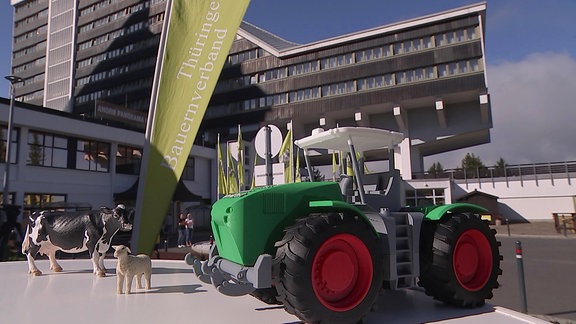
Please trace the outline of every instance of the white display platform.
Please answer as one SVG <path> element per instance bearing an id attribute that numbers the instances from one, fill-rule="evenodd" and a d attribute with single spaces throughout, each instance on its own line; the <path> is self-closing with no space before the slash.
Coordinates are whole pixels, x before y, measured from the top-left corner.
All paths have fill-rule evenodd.
<path id="1" fill-rule="evenodd" d="M 117 295 L 116 290 L 116 259 L 106 259 L 105 264 L 108 269 L 108 275 L 102 279 L 92 274 L 91 260 L 64 260 L 58 261 L 65 270 L 61 273 L 51 273 L 47 259 L 35 262 L 44 275 L 36 277 L 28 274 L 28 262 L 0 262 L 0 323 L 56 323 L 60 324 L 159 323 L 300 323 L 298 318 L 285 312 L 282 307 L 268 305 L 250 296 L 230 297 L 218 293 L 213 286 L 200 282 L 193 273 L 192 268 L 183 261 L 153 260 L 152 290 L 136 289 L 133 282 L 133 295 Z M 463 309 L 453 308 L 435 301 L 418 290 L 403 290 L 392 292 L 384 292 L 380 297 L 377 311 L 368 315 L 364 323 L 481 323 L 526 323 L 543 324 L 548 322 L 503 308 L 489 305 L 476 309 Z"/>

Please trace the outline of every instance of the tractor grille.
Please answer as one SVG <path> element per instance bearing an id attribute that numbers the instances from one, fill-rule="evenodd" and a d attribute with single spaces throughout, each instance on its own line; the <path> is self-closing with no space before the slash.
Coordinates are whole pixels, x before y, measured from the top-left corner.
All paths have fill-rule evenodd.
<path id="1" fill-rule="evenodd" d="M 285 213 L 285 195 L 282 193 L 265 193 L 263 201 L 263 213 Z"/>

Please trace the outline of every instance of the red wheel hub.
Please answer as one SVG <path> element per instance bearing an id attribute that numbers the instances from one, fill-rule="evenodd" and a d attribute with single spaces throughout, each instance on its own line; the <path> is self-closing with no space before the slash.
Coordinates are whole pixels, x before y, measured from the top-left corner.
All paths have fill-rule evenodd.
<path id="1" fill-rule="evenodd" d="M 373 274 L 373 267 L 372 258 L 370 252 L 364 243 L 358 238 L 350 234 L 337 234 L 325 241 L 319 248 L 314 258 L 312 266 L 312 286 L 315 293 L 320 302 L 326 307 L 334 311 L 347 311 L 357 306 L 364 298 L 367 294 L 371 285 Z"/>
<path id="2" fill-rule="evenodd" d="M 476 291 L 480 289 L 486 284 L 490 277 L 493 265 L 492 250 L 489 242 L 483 233 L 476 229 L 470 229 L 463 232 L 455 244 L 453 255 L 453 267 L 456 278 L 462 287 L 470 291 Z"/>

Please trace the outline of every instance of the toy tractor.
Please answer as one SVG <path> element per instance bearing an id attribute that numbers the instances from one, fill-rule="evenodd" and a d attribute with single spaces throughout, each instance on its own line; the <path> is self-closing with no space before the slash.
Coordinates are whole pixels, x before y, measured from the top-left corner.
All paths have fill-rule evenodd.
<path id="1" fill-rule="evenodd" d="M 354 168 L 355 186 L 347 175 L 338 182 L 300 182 L 259 188 L 224 197 L 213 204 L 211 223 L 215 241 L 207 261 L 201 261 L 187 255 L 186 262 L 192 265 L 200 280 L 214 285 L 219 292 L 232 296 L 251 294 L 266 302 L 283 304 L 286 311 L 309 323 L 357 323 L 372 309 L 381 289 L 399 289 L 420 286 L 433 298 L 459 307 L 478 307 L 492 296 L 492 290 L 498 287 L 497 277 L 501 274 L 499 244 L 495 238 L 495 232 L 478 216 L 488 211 L 476 205 L 461 203 L 422 207 L 400 208 L 400 174 L 393 166 L 393 153 L 389 153 L 390 167 L 386 173 L 363 175 L 356 151 L 391 149 L 403 140 L 403 134 L 380 129 L 357 127 L 343 127 L 320 132 L 296 141 L 296 145 L 304 149 L 308 172 L 312 176 L 309 149 L 347 152 Z M 363 183 L 372 179 L 374 186 Z"/>

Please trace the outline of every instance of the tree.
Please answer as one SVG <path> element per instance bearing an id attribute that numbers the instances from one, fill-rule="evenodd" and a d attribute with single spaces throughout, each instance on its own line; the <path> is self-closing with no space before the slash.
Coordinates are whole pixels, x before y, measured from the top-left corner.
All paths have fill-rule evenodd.
<path id="1" fill-rule="evenodd" d="M 312 173 L 313 171 L 312 178 L 314 182 L 316 182 L 325 181 L 325 177 L 317 168 L 313 167 L 312 168 Z"/>
<path id="2" fill-rule="evenodd" d="M 443 166 L 439 163 L 441 162 L 435 162 L 429 167 L 428 172 L 430 174 L 436 176 L 439 174 L 442 174 L 444 171 Z"/>
<path id="3" fill-rule="evenodd" d="M 497 177 L 498 176 L 503 176 L 506 174 L 506 170 L 507 164 L 503 158 L 501 156 L 500 158 L 496 163 L 495 169 Z"/>
<path id="4" fill-rule="evenodd" d="M 30 144 L 29 159 L 29 164 L 34 166 L 38 166 L 43 165 L 44 158 L 43 155 L 42 149 L 40 145 L 38 135 L 37 133 L 33 133 L 33 142 L 31 146 Z"/>
<path id="5" fill-rule="evenodd" d="M 465 157 L 462 159 L 461 166 L 464 171 L 465 172 L 467 177 L 473 177 L 477 175 L 478 175 L 479 170 L 484 169 L 486 168 L 480 158 L 476 156 L 472 153 L 467 153 Z"/>

